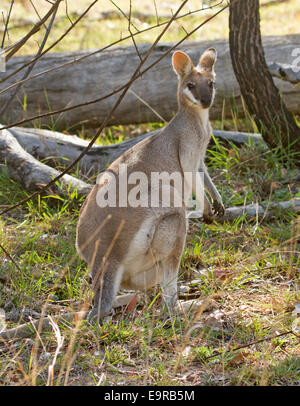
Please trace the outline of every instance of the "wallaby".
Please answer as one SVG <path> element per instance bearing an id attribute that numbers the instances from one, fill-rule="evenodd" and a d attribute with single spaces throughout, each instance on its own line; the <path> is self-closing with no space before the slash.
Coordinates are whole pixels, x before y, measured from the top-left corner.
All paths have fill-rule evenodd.
<path id="1" fill-rule="evenodd" d="M 77 251 L 90 267 L 94 293 L 94 313 L 100 318 L 111 310 L 113 302 L 120 287 L 125 289 L 144 290 L 160 283 L 162 290 L 162 297 L 169 310 L 173 311 L 177 298 L 177 276 L 187 234 L 186 215 L 187 200 L 193 191 L 200 200 L 199 191 L 203 190 L 199 171 L 204 173 L 204 187 L 213 200 L 213 209 L 204 193 L 203 218 L 210 223 L 214 217 L 213 211 L 221 215 L 225 212 L 222 200 L 211 179 L 204 164 L 205 153 L 212 131 L 209 121 L 209 110 L 215 95 L 215 74 L 214 69 L 217 53 L 214 48 L 209 48 L 201 56 L 196 67 L 186 53 L 177 50 L 173 55 L 172 60 L 173 68 L 178 76 L 178 112 L 165 128 L 137 144 L 113 162 L 90 193 L 80 213 L 77 229 Z M 128 178 L 136 173 L 145 174 L 148 180 L 154 172 L 172 174 L 180 174 L 183 179 L 186 172 L 194 175 L 184 194 L 173 185 L 168 185 L 173 199 L 168 207 L 152 207 L 148 205 L 133 207 L 120 204 L 121 168 L 126 166 Z M 117 193 L 113 206 L 99 207 L 99 201 L 104 198 L 105 193 Z M 149 189 L 139 189 L 140 201 L 149 201 Z M 181 205 L 174 205 L 176 195 L 183 201 Z M 165 187 L 161 185 L 160 192 Z"/>
<path id="2" fill-rule="evenodd" d="M 80 313 L 83 318 L 97 316 L 98 320 L 111 311 L 117 293 L 120 287 L 136 290 L 144 290 L 157 284 L 161 284 L 163 300 L 172 313 L 177 299 L 177 276 L 187 234 L 186 211 L 188 199 L 193 192 L 201 202 L 203 196 L 203 217 L 205 222 L 211 222 L 216 214 L 221 215 L 225 212 L 222 200 L 211 179 L 204 164 L 205 153 L 212 131 L 209 121 L 209 109 L 213 102 L 215 77 L 214 66 L 217 55 L 215 48 L 210 48 L 204 52 L 196 67 L 186 53 L 177 50 L 173 55 L 172 60 L 173 67 L 178 77 L 178 112 L 165 128 L 137 144 L 113 162 L 91 191 L 81 210 L 77 228 L 77 252 L 88 262 L 93 282 L 94 302 L 92 311 Z M 119 204 L 121 197 L 117 192 L 114 207 L 99 207 L 99 200 L 111 191 L 117 191 L 121 178 L 120 169 L 126 165 L 128 177 L 141 173 L 149 179 L 152 173 L 166 173 L 170 175 L 177 174 L 185 180 L 184 173 L 193 173 L 192 182 L 187 179 L 187 187 L 183 193 L 175 187 L 175 183 L 168 188 L 172 198 L 169 205 L 133 207 Z M 0 339 L 7 340 L 13 338 L 28 337 L 32 330 L 25 324 L 0 333 Z M 203 189 L 199 172 L 204 174 L 204 185 L 213 202 L 212 207 L 205 194 L 201 193 Z M 50 325 L 49 318 L 33 322 L 36 329 L 42 322 L 42 330 Z M 58 318 L 69 322 L 76 317 L 74 313 L 65 313 Z M 149 200 L 148 187 L 139 200 Z M 175 197 L 181 199 L 181 204 L 175 204 Z M 159 188 L 161 193 L 166 185 L 162 184 Z"/>

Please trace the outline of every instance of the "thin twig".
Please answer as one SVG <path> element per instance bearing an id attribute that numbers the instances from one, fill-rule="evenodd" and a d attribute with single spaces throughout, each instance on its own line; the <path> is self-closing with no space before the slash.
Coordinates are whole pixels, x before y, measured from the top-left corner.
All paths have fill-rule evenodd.
<path id="1" fill-rule="evenodd" d="M 21 270 L 19 266 L 9 253 L 6 249 L 1 243 L 0 246 L 0 247 L 5 254 L 15 266 L 18 271 L 21 272 Z"/>
<path id="2" fill-rule="evenodd" d="M 142 60 L 142 58 L 139 51 L 136 43 L 131 29 L 131 24 L 134 28 L 134 26 L 131 20 L 132 14 L 132 1 L 130 0 L 130 5 L 128 21 L 128 30 L 131 36 L 133 44 L 135 48 L 137 54 L 140 60 L 141 62 Z"/>
<path id="3" fill-rule="evenodd" d="M 50 46 L 39 55 L 34 58 L 20 67 L 0 81 L 0 83 L 7 80 L 11 77 L 18 73 L 26 67 L 34 63 L 39 59 L 41 58 L 52 49 L 67 36 L 70 31 L 75 27 L 88 12 L 94 5 L 99 0 L 95 0 L 95 1 L 88 6 L 88 7 L 68 29 Z M 22 84 L 29 80 L 33 78 L 38 75 L 34 75 L 30 77 L 19 81 L 18 81 L 12 85 L 1 91 L 0 94 L 18 85 L 18 84 Z"/>
<path id="4" fill-rule="evenodd" d="M 60 1 L 57 1 L 56 6 L 53 11 L 53 13 L 50 22 L 48 26 L 43 40 L 41 44 L 37 53 L 37 56 L 36 61 L 41 54 L 44 47 L 46 43 L 48 38 L 55 19 L 58 8 Z M 21 84 L 19 84 L 16 88 L 15 90 L 10 97 L 4 104 L 0 110 L 0 117 L 4 114 L 7 109 L 12 102 L 15 97 L 21 86 Z M 25 79 L 29 76 L 32 71 L 34 67 L 36 62 L 31 64 L 31 65 L 25 73 L 23 79 Z"/>
<path id="5" fill-rule="evenodd" d="M 32 28 L 28 34 L 19 41 L 17 41 L 13 49 L 6 57 L 6 61 L 8 61 L 24 44 L 28 41 L 30 37 L 40 30 L 40 28 L 48 19 L 53 13 L 54 10 L 62 0 L 56 0 L 55 4 L 54 4 L 42 19 Z M 5 80 L 7 79 L 5 77 L 3 81 L 3 78 L 0 82 L 1 83 Z"/>
<path id="6" fill-rule="evenodd" d="M 140 101 L 152 111 L 161 121 L 166 123 L 167 121 L 148 103 L 140 96 L 135 92 L 131 89 L 128 91 L 131 93 Z"/>
<path id="7" fill-rule="evenodd" d="M 68 8 L 68 2 L 69 1 L 65 0 L 65 4 L 66 2 L 65 6 L 66 14 L 68 19 L 71 24 L 71 26 L 73 26 L 73 22 L 70 17 L 69 15 Z"/>
<path id="8" fill-rule="evenodd" d="M 2 40 L 0 48 L 2 49 L 4 46 L 5 38 L 8 31 L 8 25 L 10 18 L 12 10 L 14 4 L 14 0 L 11 0 L 10 8 L 8 14 L 8 16 L 6 20 L 5 27 Z"/>
<path id="9" fill-rule="evenodd" d="M 39 20 L 41 21 L 42 19 L 39 13 L 32 0 L 29 0 Z M 45 29 L 47 30 L 47 25 L 46 27 L 45 23 L 43 24 Z"/>
<path id="10" fill-rule="evenodd" d="M 298 337 L 292 330 L 288 330 L 290 331 L 285 332 L 275 335 L 266 337 L 262 339 L 253 341 L 249 343 L 242 345 L 226 351 L 224 352 L 216 352 L 213 354 L 204 358 L 204 360 L 209 360 L 207 359 L 213 358 L 217 356 L 223 355 L 228 353 L 237 351 L 241 349 L 249 347 L 253 345 L 259 344 L 259 343 L 271 340 L 285 335 L 292 334 L 297 337 Z"/>
<path id="11" fill-rule="evenodd" d="M 63 345 L 64 341 L 64 337 L 61 336 L 60 330 L 58 326 L 51 317 L 52 316 L 48 316 L 49 320 L 54 331 L 57 342 L 57 346 L 53 359 L 52 363 L 49 365 L 48 369 L 48 373 L 47 386 L 53 386 L 54 370 L 55 365 L 57 357 Z"/>
<path id="12" fill-rule="evenodd" d="M 157 9 L 156 0 L 153 0 L 155 11 L 156 18 L 157 24 L 159 24 L 159 20 L 158 13 Z"/>
<path id="13" fill-rule="evenodd" d="M 112 0 L 109 0 L 119 11 L 128 21 L 130 21 L 130 17 L 128 17 L 124 11 Z M 130 10 L 129 12 L 131 16 L 131 0 L 130 2 Z M 136 26 L 132 24 L 133 27 L 138 31 L 140 31 L 135 27 Z"/>

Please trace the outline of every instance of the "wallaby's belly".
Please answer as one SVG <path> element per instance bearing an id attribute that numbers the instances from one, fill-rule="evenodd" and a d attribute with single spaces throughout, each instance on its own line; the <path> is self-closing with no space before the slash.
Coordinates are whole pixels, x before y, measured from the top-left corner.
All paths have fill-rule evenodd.
<path id="1" fill-rule="evenodd" d="M 90 204 L 83 208 L 77 230 L 77 239 L 78 251 L 92 268 L 94 263 L 101 263 L 102 259 L 110 252 L 108 256 L 110 262 L 122 267 L 121 286 L 128 289 L 144 290 L 161 282 L 162 271 L 161 266 L 164 260 L 173 255 L 175 250 L 180 251 L 181 244 L 178 244 L 178 236 L 186 235 L 186 224 L 185 207 L 153 207 L 137 208 L 129 207 L 120 209 L 112 207 L 100 208 L 97 204 L 97 195 L 101 187 L 97 186 L 90 196 Z M 92 236 L 98 223 L 101 227 L 88 245 L 87 242 Z M 118 236 L 118 230 L 122 221 L 124 221 L 124 228 Z M 115 272 L 114 266 L 106 272 Z M 176 192 L 171 188 L 171 198 Z M 111 244 L 117 248 L 110 251 Z M 109 215 L 112 215 L 111 220 L 107 220 Z"/>
<path id="2" fill-rule="evenodd" d="M 177 212 L 164 213 L 160 218 L 149 217 L 143 221 L 138 231 L 129 245 L 128 252 L 123 261 L 124 269 L 121 285 L 123 288 L 144 290 L 153 286 L 161 282 L 162 278 L 162 263 L 177 250 L 177 244 L 179 248 L 178 235 L 186 234 L 186 224 L 184 210 L 179 209 Z"/>

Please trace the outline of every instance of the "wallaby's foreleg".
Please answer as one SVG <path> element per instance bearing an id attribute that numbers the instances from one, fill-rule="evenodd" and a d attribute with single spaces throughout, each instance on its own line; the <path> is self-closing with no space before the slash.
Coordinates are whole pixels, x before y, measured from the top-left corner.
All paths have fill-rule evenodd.
<path id="1" fill-rule="evenodd" d="M 203 211 L 203 218 L 206 223 L 210 223 L 213 221 L 214 217 L 211 205 L 205 193 L 204 178 L 204 174 L 202 177 L 201 171 L 197 171 L 193 176 L 191 185 L 193 194 L 196 196 L 196 199 L 200 204 Z"/>
<path id="2" fill-rule="evenodd" d="M 222 198 L 215 186 L 207 170 L 206 166 L 202 160 L 199 167 L 199 172 L 203 172 L 204 178 L 204 185 L 205 189 L 213 200 L 213 206 L 214 212 L 218 215 L 224 215 L 225 209 L 222 200 Z M 206 198 L 207 202 L 206 201 L 205 204 L 209 203 L 207 199 Z"/>

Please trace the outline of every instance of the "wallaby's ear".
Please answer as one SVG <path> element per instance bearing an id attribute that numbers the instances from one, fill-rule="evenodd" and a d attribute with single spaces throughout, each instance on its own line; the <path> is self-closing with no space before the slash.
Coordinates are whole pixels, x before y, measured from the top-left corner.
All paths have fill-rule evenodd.
<path id="1" fill-rule="evenodd" d="M 176 74 L 180 76 L 184 76 L 190 72 L 193 68 L 194 66 L 192 61 L 189 56 L 185 53 L 181 51 L 177 51 L 173 54 L 172 58 L 172 62 L 173 68 Z"/>
<path id="2" fill-rule="evenodd" d="M 217 59 L 217 52 L 215 48 L 208 48 L 202 55 L 199 60 L 198 65 L 199 68 L 203 70 L 210 71 L 214 72 L 214 65 Z"/>

